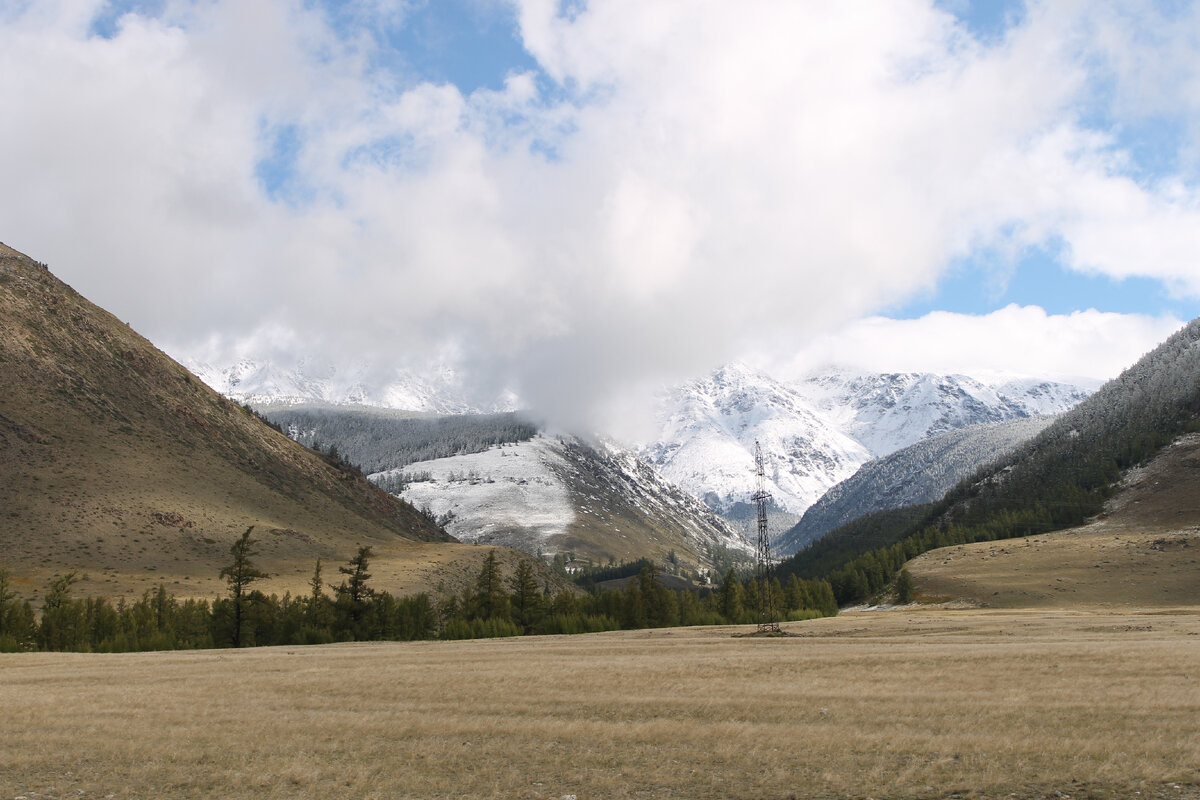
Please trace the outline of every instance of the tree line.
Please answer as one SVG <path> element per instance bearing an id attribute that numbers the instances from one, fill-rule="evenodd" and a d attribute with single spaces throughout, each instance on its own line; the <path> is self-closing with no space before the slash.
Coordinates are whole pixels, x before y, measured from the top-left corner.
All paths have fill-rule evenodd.
<path id="1" fill-rule="evenodd" d="M 71 597 L 70 589 L 80 576 L 74 571 L 55 578 L 48 588 L 39 619 L 28 601 L 17 601 L 7 574 L 0 570 L 0 652 L 31 650 L 104 652 L 316 644 L 350 641 L 401 641 L 579 633 L 641 628 L 757 622 L 758 588 L 754 580 L 742 581 L 732 569 L 717 590 L 667 589 L 659 580 L 662 573 L 653 562 L 642 562 L 623 588 L 583 592 L 568 587 L 555 590 L 539 580 L 528 558 L 520 560 L 510 576 L 504 576 L 494 550 L 488 552 L 474 581 L 458 592 L 435 599 L 426 593 L 401 598 L 370 586 L 371 547 L 361 547 L 347 564 L 337 567 L 338 583 L 326 583 L 323 562 L 316 561 L 307 595 L 267 595 L 253 586 L 267 576 L 253 561 L 257 553 L 251 527 L 230 548 L 231 561 L 220 572 L 228 591 L 214 600 L 177 599 L 162 586 L 134 601 Z M 770 586 L 783 618 L 797 620 L 838 613 L 833 589 L 827 581 L 802 580 L 793 575 Z"/>

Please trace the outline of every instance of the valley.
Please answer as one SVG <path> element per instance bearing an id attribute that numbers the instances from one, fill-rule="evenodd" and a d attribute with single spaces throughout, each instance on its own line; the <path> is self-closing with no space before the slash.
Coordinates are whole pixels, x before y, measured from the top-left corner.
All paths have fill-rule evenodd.
<path id="1" fill-rule="evenodd" d="M 0 800 L 1200 800 L 1200 0 L 913 0 L 865 3 L 770 0 L 0 0 Z"/>
<path id="2" fill-rule="evenodd" d="M 838 616 L 783 623 L 784 637 L 753 638 L 753 626 L 716 625 L 460 641 L 381 642 L 103 655 L 42 652 L 0 653 L 4 795 L 29 800 L 61 796 L 402 797 L 975 798 L 1200 798 L 1200 698 L 1199 435 L 1191 433 L 1126 473 L 1101 513 L 1083 527 L 931 549 L 908 562 L 918 604 L 848 608 Z M 227 590 L 218 573 L 243 525 L 256 525 L 264 591 L 302 596 L 317 557 L 332 568 L 369 543 L 372 587 L 400 595 L 428 592 L 469 602 L 486 558 L 498 553 L 498 582 L 536 564 L 534 588 L 568 585 L 529 552 L 575 552 L 600 559 L 677 558 L 689 565 L 744 543 L 710 508 L 667 481 L 651 462 L 656 452 L 668 469 L 725 447 L 735 465 L 748 435 L 799 448 L 784 408 L 826 431 L 855 470 L 869 449 L 778 388 L 765 404 L 748 384 L 706 407 L 713 429 L 679 422 L 680 446 L 637 452 L 603 441 L 539 432 L 513 416 L 456 419 L 382 409 L 293 410 L 283 429 L 325 449 L 306 447 L 219 395 L 19 254 L 7 250 L 0 264 L 8 316 L 2 363 L 10 390 L 0 407 L 5 459 L 3 553 L 13 596 L 32 600 L 55 575 L 78 571 L 78 595 L 127 598 L 163 585 L 175 597 L 215 597 Z M 1149 453 L 1153 441 L 1127 424 L 1129 404 L 1187 408 L 1187 387 L 1177 374 L 1194 354 L 1187 331 L 1092 401 L 1056 421 L 1026 420 L 1011 428 L 957 429 L 989 413 L 972 393 L 912 376 L 865 384 L 895 414 L 867 401 L 832 415 L 866 439 L 862 420 L 917 420 L 915 452 L 874 463 L 878 487 L 962 457 L 963 472 L 1003 449 L 1008 466 L 948 494 L 947 513 L 968 517 L 983 494 L 1049 471 L 1044 454 L 1084 474 L 1080 443 L 1103 442 L 1117 419 Z M 775 464 L 772 487 L 788 492 L 800 469 L 837 461 L 796 452 Z M 371 475 L 375 487 L 337 453 L 339 443 L 374 464 L 404 463 Z M 1062 393 L 1041 386 L 1024 410 L 1055 408 Z M 900 444 L 910 427 L 886 423 L 873 441 Z M 904 397 L 930 396 L 949 402 L 915 409 Z M 1163 414 L 1160 437 L 1190 424 Z M 377 434 L 391 425 L 407 433 L 392 440 Z M 886 581 L 871 599 L 888 600 Z"/>

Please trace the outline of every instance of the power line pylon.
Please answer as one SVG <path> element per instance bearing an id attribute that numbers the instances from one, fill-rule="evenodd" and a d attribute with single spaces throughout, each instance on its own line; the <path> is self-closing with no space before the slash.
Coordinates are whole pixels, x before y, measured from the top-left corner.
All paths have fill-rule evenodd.
<path id="1" fill-rule="evenodd" d="M 758 586 L 758 633 L 780 633 L 773 590 L 773 569 L 767 517 L 767 503 L 771 496 L 766 488 L 765 463 L 760 443 L 756 439 L 755 446 L 756 491 L 753 496 L 757 509 L 757 534 L 756 579 Z"/>

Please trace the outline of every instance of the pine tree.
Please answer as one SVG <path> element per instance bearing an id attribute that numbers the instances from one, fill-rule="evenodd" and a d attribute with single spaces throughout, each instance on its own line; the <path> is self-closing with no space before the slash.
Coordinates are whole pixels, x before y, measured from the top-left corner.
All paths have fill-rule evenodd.
<path id="1" fill-rule="evenodd" d="M 315 563 L 313 575 L 310 581 L 310 593 L 306 604 L 304 616 L 309 638 L 315 641 L 331 635 L 329 629 L 332 622 L 332 612 L 330 599 L 324 594 L 324 585 L 322 579 L 322 563 L 319 557 Z"/>
<path id="2" fill-rule="evenodd" d="M 538 587 L 531 565 L 527 559 L 522 559 L 517 565 L 514 575 L 509 582 L 512 590 L 511 605 L 513 620 L 525 635 L 532 634 L 537 624 L 541 621 L 545 607 L 544 599 Z"/>
<path id="3" fill-rule="evenodd" d="M 740 622 L 744 614 L 743 597 L 743 588 L 734 571 L 731 567 L 724 576 L 718 595 L 718 609 L 721 614 L 728 622 L 736 624 Z"/>
<path id="4" fill-rule="evenodd" d="M 15 615 L 12 610 L 16 605 L 16 595 L 10 588 L 10 579 L 7 571 L 0 568 L 0 652 L 16 651 L 18 645 L 13 624 Z"/>
<path id="5" fill-rule="evenodd" d="M 368 638 L 364 623 L 369 602 L 374 593 L 366 584 L 371 576 L 368 571 L 369 561 L 373 554 L 369 546 L 361 546 L 347 566 L 339 567 L 339 572 L 349 577 L 336 590 L 338 597 L 338 606 L 344 610 L 348 618 L 347 622 L 350 634 L 355 639 Z"/>
<path id="6" fill-rule="evenodd" d="M 250 526 L 231 547 L 230 552 L 233 557 L 233 562 L 219 572 L 219 577 L 226 579 L 233 607 L 233 620 L 232 643 L 235 648 L 243 646 L 243 628 L 249 603 L 247 590 L 251 583 L 270 576 L 258 569 L 251 559 L 257 552 L 253 547 L 251 536 L 254 526 Z"/>
<path id="7" fill-rule="evenodd" d="M 755 622 L 759 621 L 760 597 L 760 582 L 756 577 L 752 576 L 742 585 L 743 595 L 743 606 L 745 611 Z"/>
<path id="8" fill-rule="evenodd" d="M 494 550 L 490 550 L 485 559 L 476 583 L 476 589 L 474 597 L 475 617 L 485 620 L 496 618 L 501 619 L 509 619 L 508 599 L 504 591 Z"/>
<path id="9" fill-rule="evenodd" d="M 911 576 L 907 569 L 902 569 L 899 574 L 896 581 L 896 600 L 898 604 L 907 604 L 912 602 L 914 598 L 914 584 Z"/>

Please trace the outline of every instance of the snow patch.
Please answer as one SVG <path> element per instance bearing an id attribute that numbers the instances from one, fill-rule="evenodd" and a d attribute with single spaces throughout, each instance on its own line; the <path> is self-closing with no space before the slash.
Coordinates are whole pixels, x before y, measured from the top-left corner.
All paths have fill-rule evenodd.
<path id="1" fill-rule="evenodd" d="M 515 530 L 523 531 L 522 538 L 540 543 L 565 532 L 576 518 L 568 489 L 556 475 L 568 466 L 551 439 L 540 436 L 525 442 L 499 446 L 483 452 L 415 463 L 398 470 L 391 470 L 370 476 L 404 473 L 410 476 L 428 475 L 431 479 L 407 484 L 401 496 L 417 508 L 427 509 L 436 516 L 453 515 L 446 530 L 461 541 L 472 543 L 508 539 Z"/>

